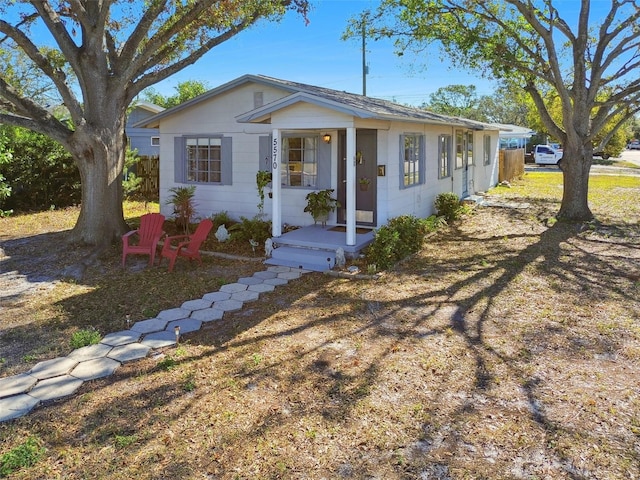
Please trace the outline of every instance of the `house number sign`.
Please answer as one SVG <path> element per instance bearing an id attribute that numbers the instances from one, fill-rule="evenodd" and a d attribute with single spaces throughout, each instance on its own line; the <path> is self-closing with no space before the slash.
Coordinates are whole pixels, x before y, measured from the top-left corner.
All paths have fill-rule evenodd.
<path id="1" fill-rule="evenodd" d="M 278 166 L 278 139 L 274 137 L 273 141 L 272 158 L 272 166 L 273 170 L 276 170 Z"/>

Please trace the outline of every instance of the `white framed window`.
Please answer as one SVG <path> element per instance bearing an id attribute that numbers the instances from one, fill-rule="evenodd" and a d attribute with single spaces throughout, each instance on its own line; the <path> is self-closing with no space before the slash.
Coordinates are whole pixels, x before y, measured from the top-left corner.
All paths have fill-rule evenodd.
<path id="1" fill-rule="evenodd" d="M 318 183 L 318 135 L 303 136 L 292 135 L 283 137 L 282 142 L 282 155 L 281 184 L 288 187 L 294 187 L 315 188 Z"/>
<path id="2" fill-rule="evenodd" d="M 458 169 L 462 168 L 464 165 L 464 155 L 465 151 L 464 142 L 464 135 L 462 130 L 456 130 L 456 149 L 455 168 Z"/>
<path id="3" fill-rule="evenodd" d="M 400 157 L 401 179 L 400 188 L 406 188 L 424 183 L 424 160 L 425 156 L 424 149 L 424 135 L 420 134 L 407 133 L 400 136 L 400 140 L 401 152 Z"/>
<path id="4" fill-rule="evenodd" d="M 232 137 L 224 136 L 220 134 L 203 134 L 201 135 L 189 135 L 174 137 L 174 181 L 178 183 L 194 183 L 232 185 Z"/>
<path id="5" fill-rule="evenodd" d="M 456 151 L 455 168 L 458 169 L 468 166 L 474 165 L 473 144 L 473 132 L 471 131 L 456 130 Z"/>
<path id="6" fill-rule="evenodd" d="M 190 182 L 205 183 L 221 183 L 222 162 L 221 147 L 221 138 L 210 138 L 186 138 L 187 164 L 187 179 Z"/>
<path id="7" fill-rule="evenodd" d="M 451 174 L 451 163 L 452 139 L 451 135 L 440 135 L 438 141 L 438 160 L 439 178 L 448 178 Z"/>
<path id="8" fill-rule="evenodd" d="M 483 164 L 488 166 L 491 162 L 491 136 L 489 135 L 484 135 L 483 140 Z"/>
<path id="9" fill-rule="evenodd" d="M 159 146 L 160 144 L 160 137 L 158 136 L 152 136 L 151 139 L 151 146 Z"/>

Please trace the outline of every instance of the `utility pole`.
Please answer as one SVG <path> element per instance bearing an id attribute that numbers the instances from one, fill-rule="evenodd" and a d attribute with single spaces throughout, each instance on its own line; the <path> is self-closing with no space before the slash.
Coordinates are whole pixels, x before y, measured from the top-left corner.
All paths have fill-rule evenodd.
<path id="1" fill-rule="evenodd" d="M 362 39 L 362 70 L 363 92 L 363 96 L 366 96 L 366 77 L 368 73 L 368 67 L 366 63 L 366 26 L 363 22 L 361 31 Z"/>

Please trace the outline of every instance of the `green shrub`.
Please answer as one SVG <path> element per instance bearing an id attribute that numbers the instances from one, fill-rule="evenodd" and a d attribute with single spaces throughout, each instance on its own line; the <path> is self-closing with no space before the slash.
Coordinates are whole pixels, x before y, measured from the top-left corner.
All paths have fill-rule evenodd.
<path id="1" fill-rule="evenodd" d="M 143 182 L 142 178 L 137 177 L 134 171 L 134 168 L 139 160 L 137 149 L 132 150 L 128 148 L 125 153 L 125 163 L 123 171 L 123 179 L 122 183 L 123 189 L 123 193 L 126 198 L 135 198 L 139 192 Z"/>
<path id="2" fill-rule="evenodd" d="M 77 349 L 86 346 L 96 344 L 100 342 L 101 336 L 99 332 L 95 328 L 91 327 L 90 328 L 84 329 L 79 330 L 73 333 L 70 341 L 72 348 Z"/>
<path id="3" fill-rule="evenodd" d="M 220 225 L 224 225 L 227 229 L 238 222 L 230 216 L 227 211 L 222 211 L 211 215 L 210 218 L 214 224 L 214 229 L 217 229 Z"/>
<path id="4" fill-rule="evenodd" d="M 30 436 L 21 444 L 0 456 L 0 477 L 7 477 L 17 470 L 35 465 L 45 452 L 40 440 L 35 437 Z"/>
<path id="5" fill-rule="evenodd" d="M 463 210 L 462 209 L 459 197 L 455 193 L 449 192 L 443 193 L 436 196 L 435 205 L 437 215 L 444 218 L 447 222 L 455 220 L 461 216 Z"/>
<path id="6" fill-rule="evenodd" d="M 386 270 L 405 257 L 420 250 L 424 244 L 426 234 L 437 229 L 439 223 L 435 216 L 425 220 L 409 215 L 403 215 L 389 220 L 387 224 L 376 231 L 374 241 L 368 248 L 366 253 L 367 263 L 371 265 L 375 265 L 377 270 Z"/>
<path id="7" fill-rule="evenodd" d="M 259 214 L 251 219 L 245 217 L 241 217 L 241 221 L 233 225 L 228 229 L 234 240 L 243 241 L 248 241 L 252 240 L 262 245 L 271 235 L 271 222 L 263 220 Z"/>
<path id="8" fill-rule="evenodd" d="M 2 175 L 6 179 L 0 182 L 0 191 L 3 184 L 12 191 L 4 190 L 4 194 L 12 194 L 0 202 L 0 210 L 29 211 L 43 211 L 54 205 L 58 208 L 79 204 L 81 200 L 81 190 L 80 173 L 72 157 L 60 143 L 46 136 L 24 128 L 0 124 L 0 153 Z"/>

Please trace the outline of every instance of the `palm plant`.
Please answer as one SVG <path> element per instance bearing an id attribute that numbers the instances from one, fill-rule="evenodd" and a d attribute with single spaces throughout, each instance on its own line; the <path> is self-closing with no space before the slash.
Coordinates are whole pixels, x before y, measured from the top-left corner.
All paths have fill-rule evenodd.
<path id="1" fill-rule="evenodd" d="M 169 205 L 173 205 L 173 213 L 176 225 L 183 228 L 185 234 L 189 234 L 189 226 L 195 214 L 195 203 L 193 199 L 196 187 L 192 185 L 187 187 L 174 187 L 169 190 L 171 194 L 166 203 Z"/>

